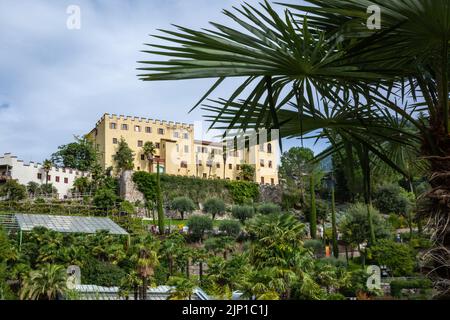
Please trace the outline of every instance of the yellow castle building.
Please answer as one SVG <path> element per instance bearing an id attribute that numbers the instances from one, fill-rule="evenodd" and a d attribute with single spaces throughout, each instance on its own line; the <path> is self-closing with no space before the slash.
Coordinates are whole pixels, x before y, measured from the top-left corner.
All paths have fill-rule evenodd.
<path id="1" fill-rule="evenodd" d="M 264 142 L 259 145 L 254 144 L 240 149 L 224 148 L 222 143 L 194 140 L 194 125 L 190 124 L 170 122 L 129 116 L 104 114 L 88 136 L 95 144 L 100 154 L 101 163 L 104 169 L 115 166 L 113 157 L 117 151 L 119 141 L 123 138 L 134 152 L 134 170 L 139 171 L 156 172 L 157 161 L 159 162 L 161 171 L 168 174 L 188 176 L 211 179 L 241 180 L 241 164 L 252 164 L 255 168 L 255 183 L 278 185 L 278 145 L 277 141 Z M 157 148 L 152 169 L 143 153 L 143 146 L 148 141 L 152 142 Z"/>

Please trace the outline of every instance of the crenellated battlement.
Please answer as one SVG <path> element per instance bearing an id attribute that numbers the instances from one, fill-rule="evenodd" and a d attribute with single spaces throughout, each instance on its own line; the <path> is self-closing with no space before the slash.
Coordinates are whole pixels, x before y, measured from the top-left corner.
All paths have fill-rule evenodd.
<path id="1" fill-rule="evenodd" d="M 144 124 L 164 126 L 168 128 L 177 128 L 191 130 L 195 129 L 193 124 L 183 123 L 163 120 L 132 116 L 125 115 L 121 115 L 105 113 L 100 120 L 95 124 L 97 128 L 101 123 L 107 119 L 114 121 L 123 122 L 127 122 L 140 124 Z"/>
<path id="2" fill-rule="evenodd" d="M 33 161 L 25 162 L 24 160 L 18 159 L 18 157 L 13 155 L 10 153 L 4 153 L 4 155 L 0 157 L 0 165 L 8 165 L 14 167 L 20 166 L 21 167 L 25 167 L 38 169 L 42 169 L 43 165 L 42 163 Z M 60 172 L 64 173 L 73 174 L 77 176 L 87 176 L 90 175 L 86 172 L 81 171 L 69 168 L 60 168 L 52 165 L 50 172 Z"/>

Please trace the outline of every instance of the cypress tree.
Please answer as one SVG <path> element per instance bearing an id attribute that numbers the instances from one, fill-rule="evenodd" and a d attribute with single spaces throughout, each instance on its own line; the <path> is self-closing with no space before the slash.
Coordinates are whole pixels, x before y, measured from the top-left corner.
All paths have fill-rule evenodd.
<path id="1" fill-rule="evenodd" d="M 157 178 L 156 185 L 157 201 L 158 221 L 158 225 L 159 231 L 161 235 L 164 234 L 164 228 L 165 226 L 164 217 L 163 202 L 161 189 L 160 182 L 160 168 L 159 161 L 158 159 L 157 166 Z"/>
<path id="2" fill-rule="evenodd" d="M 335 258 L 338 259 L 339 257 L 339 250 L 337 238 L 336 217 L 335 199 L 335 195 L 334 180 L 332 183 L 331 193 L 331 197 L 332 221 L 332 237 L 333 253 Z"/>

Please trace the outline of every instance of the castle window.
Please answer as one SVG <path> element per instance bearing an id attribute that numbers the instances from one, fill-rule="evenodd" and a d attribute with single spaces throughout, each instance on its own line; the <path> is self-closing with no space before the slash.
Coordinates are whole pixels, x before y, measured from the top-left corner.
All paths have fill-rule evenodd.
<path id="1" fill-rule="evenodd" d="M 42 174 L 40 173 L 37 174 L 37 179 L 42 180 Z"/>
<path id="2" fill-rule="evenodd" d="M 265 181 L 264 177 L 261 177 L 261 184 L 264 184 L 265 182 Z"/>
<path id="3" fill-rule="evenodd" d="M 216 166 L 217 169 L 220 169 L 221 166 L 220 163 L 217 163 Z"/>
<path id="4" fill-rule="evenodd" d="M 229 164 L 229 169 L 232 170 L 233 168 L 232 164 Z"/>
<path id="5" fill-rule="evenodd" d="M 183 134 L 184 139 L 187 139 L 185 140 L 189 139 L 189 134 L 188 133 L 184 133 L 184 136 Z"/>
<path id="6" fill-rule="evenodd" d="M 174 138 L 179 138 L 179 132 L 174 132 Z"/>
<path id="7" fill-rule="evenodd" d="M 128 130 L 128 125 L 126 124 L 122 124 L 121 127 L 122 130 Z"/>
<path id="8" fill-rule="evenodd" d="M 115 129 L 113 130 L 117 129 L 117 124 L 115 123 L 110 123 L 110 129 Z"/>
<path id="9" fill-rule="evenodd" d="M 261 167 L 265 167 L 264 159 L 261 159 L 260 161 L 260 165 Z"/>
<path id="10" fill-rule="evenodd" d="M 51 175 L 47 175 L 47 181 L 51 181 Z"/>
<path id="11" fill-rule="evenodd" d="M 60 182 L 60 177 L 58 176 L 56 176 L 55 179 L 56 182 Z"/>
<path id="12" fill-rule="evenodd" d="M 189 153 L 189 146 L 187 145 L 184 146 L 184 151 L 185 153 Z"/>
<path id="13" fill-rule="evenodd" d="M 68 184 L 68 178 L 64 178 L 64 183 L 67 184 Z"/>
<path id="14" fill-rule="evenodd" d="M 156 143 L 155 146 L 157 149 L 160 149 L 160 143 Z"/>
<path id="15" fill-rule="evenodd" d="M 143 153 L 141 156 L 141 160 L 145 160 L 145 155 Z"/>
<path id="16" fill-rule="evenodd" d="M 236 170 L 240 170 L 240 165 L 237 165 L 236 168 Z"/>
<path id="17" fill-rule="evenodd" d="M 118 139 L 117 138 L 113 138 L 113 144 L 118 144 Z"/>
<path id="18" fill-rule="evenodd" d="M 146 127 L 145 130 L 146 133 L 151 133 L 152 131 L 151 127 Z"/>
<path id="19" fill-rule="evenodd" d="M 143 147 L 143 142 L 144 141 L 140 140 L 138 142 L 138 147 Z"/>
<path id="20" fill-rule="evenodd" d="M 268 153 L 272 153 L 272 146 L 270 142 L 267 146 L 267 151 Z"/>
<path id="21" fill-rule="evenodd" d="M 187 162 L 186 161 L 182 161 L 181 164 L 181 168 L 188 168 Z"/>
<path id="22" fill-rule="evenodd" d="M 135 127 L 135 132 L 140 132 L 141 131 L 141 127 L 137 125 Z"/>
<path id="23" fill-rule="evenodd" d="M 163 135 L 164 135 L 164 129 L 163 128 L 159 128 L 158 130 L 158 134 Z"/>
<path id="24" fill-rule="evenodd" d="M 275 185 L 275 181 L 274 178 L 271 178 L 271 184 L 274 185 Z"/>
<path id="25" fill-rule="evenodd" d="M 268 167 L 271 168 L 273 167 L 272 161 L 269 161 L 268 163 Z"/>

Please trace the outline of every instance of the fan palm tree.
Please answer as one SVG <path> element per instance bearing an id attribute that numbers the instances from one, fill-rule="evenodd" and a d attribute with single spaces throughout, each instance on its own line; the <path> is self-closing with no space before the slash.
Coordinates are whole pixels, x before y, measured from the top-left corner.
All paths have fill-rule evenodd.
<path id="1" fill-rule="evenodd" d="M 67 278 L 65 270 L 62 266 L 50 264 L 46 264 L 39 270 L 31 271 L 28 277 L 24 280 L 21 291 L 20 296 L 21 299 L 34 300 L 53 300 L 65 293 L 67 289 L 66 282 Z"/>
<path id="2" fill-rule="evenodd" d="M 46 159 L 43 163 L 42 168 L 44 171 L 46 175 L 46 179 L 45 183 L 47 186 L 49 178 L 48 180 L 49 173 L 51 170 L 53 166 L 53 164 L 50 160 Z"/>
<path id="3" fill-rule="evenodd" d="M 429 218 L 435 248 L 430 256 L 434 262 L 434 275 L 445 292 L 450 286 L 448 268 L 450 241 L 448 223 L 450 219 L 450 172 L 449 83 L 450 2 L 443 0 L 378 0 L 373 3 L 382 7 L 383 17 L 381 30 L 370 30 L 366 27 L 368 2 L 364 0 L 307 0 L 307 5 L 285 4 L 284 16 L 279 15 L 267 1 L 261 4 L 262 11 L 247 4 L 235 9 L 238 15 L 225 9 L 224 13 L 238 24 L 241 29 L 234 29 L 218 23 L 212 23 L 213 29 L 198 31 L 178 26 L 178 31 L 166 31 L 157 38 L 170 41 L 173 45 L 154 45 L 147 53 L 173 57 L 169 61 L 143 61 L 141 79 L 145 81 L 208 78 L 218 79 L 194 107 L 198 106 L 227 78 L 241 77 L 240 83 L 212 120 L 212 127 L 225 119 L 229 128 L 238 127 L 244 131 L 251 126 L 257 129 L 263 128 L 280 129 L 283 138 L 283 127 L 300 127 L 303 108 L 298 108 L 287 125 L 279 118 L 292 98 L 300 106 L 324 107 L 331 105 L 341 108 L 358 108 L 363 104 L 369 107 L 382 106 L 404 116 L 419 131 L 422 145 L 421 156 L 428 161 L 429 179 L 432 189 L 427 195 L 428 203 L 426 214 Z M 406 113 L 397 103 L 410 100 L 427 112 L 428 123 Z M 231 104 L 240 96 L 244 102 L 231 118 L 227 112 Z M 361 157 L 366 158 L 367 150 L 362 149 Z M 370 185 L 365 183 L 366 194 Z M 259 102 L 264 108 L 256 107 Z"/>
<path id="4" fill-rule="evenodd" d="M 143 147 L 143 154 L 149 163 L 149 172 L 153 172 L 153 166 L 154 156 L 156 153 L 156 147 L 152 142 L 146 141 Z"/>
<path id="5" fill-rule="evenodd" d="M 193 250 L 192 262 L 195 263 L 197 263 L 199 267 L 199 283 L 202 284 L 203 280 L 204 269 L 204 265 L 208 258 L 209 258 L 209 254 L 208 253 L 205 249 L 202 248 L 200 249 Z"/>
<path id="6" fill-rule="evenodd" d="M 168 300 L 191 300 L 196 284 L 194 281 L 188 278 L 180 277 L 171 277 L 166 285 L 173 286 L 175 287 L 170 291 L 170 296 L 169 294 Z"/>
<path id="7" fill-rule="evenodd" d="M 142 286 L 142 282 L 139 276 L 136 271 L 131 271 L 131 272 L 127 274 L 124 278 L 121 279 L 121 281 L 119 289 L 119 295 L 127 300 L 129 300 L 131 290 L 134 294 L 134 300 L 138 300 L 139 287 Z"/>
<path id="8" fill-rule="evenodd" d="M 160 243 L 153 241 L 149 243 L 140 242 L 137 246 L 134 258 L 136 262 L 137 269 L 137 273 L 141 279 L 142 286 L 141 287 L 140 299 L 147 300 L 147 294 L 148 282 L 149 278 L 153 276 L 154 270 L 159 264 L 158 247 Z"/>

